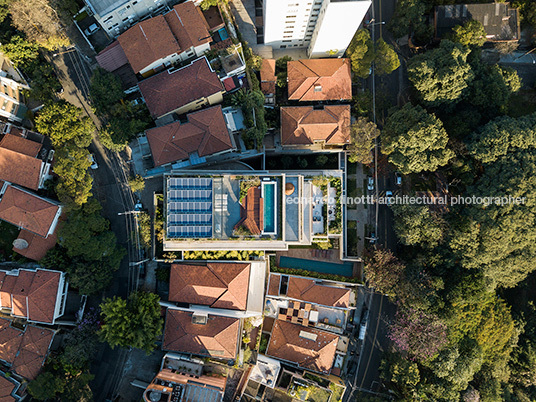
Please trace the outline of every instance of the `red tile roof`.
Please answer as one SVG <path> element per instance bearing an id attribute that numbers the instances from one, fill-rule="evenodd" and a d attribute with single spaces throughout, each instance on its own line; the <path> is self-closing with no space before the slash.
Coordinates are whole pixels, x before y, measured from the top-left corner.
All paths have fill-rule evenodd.
<path id="1" fill-rule="evenodd" d="M 195 6 L 193 2 L 188 1 L 174 6 L 173 10 L 165 15 L 165 19 L 175 37 L 180 45 L 182 51 L 188 51 L 191 47 L 195 47 L 213 41 L 208 31 L 209 26 L 203 14 L 199 8 Z"/>
<path id="2" fill-rule="evenodd" d="M 179 310 L 167 309 L 166 321 L 163 344 L 163 349 L 169 351 L 174 351 L 209 356 L 222 359 L 231 359 L 236 357 L 240 324 L 239 319 L 213 315 L 208 315 L 208 319 L 206 324 L 196 324 L 192 322 L 193 313 Z"/>
<path id="3" fill-rule="evenodd" d="M 12 322 L 6 319 L 0 318 L 0 359 L 5 361 L 9 363 L 13 362 L 20 348 L 20 347 L 24 333 L 20 330 L 14 328 L 9 324 Z"/>
<path id="4" fill-rule="evenodd" d="M 273 327 L 270 340 L 266 354 L 279 359 L 293 362 L 297 364 L 302 368 L 318 372 L 328 373 L 332 367 L 339 338 L 337 335 L 330 333 L 279 320 L 276 320 Z M 316 337 L 316 340 L 312 340 L 302 336 L 302 334 L 311 337 Z"/>
<path id="5" fill-rule="evenodd" d="M 8 149 L 34 158 L 38 156 L 40 149 L 41 151 L 42 144 L 27 139 L 16 135 L 10 134 L 5 134 L 0 143 L 0 148 Z"/>
<path id="6" fill-rule="evenodd" d="M 14 390 L 16 385 L 5 377 L 0 377 L 0 402 L 11 402 L 17 400 L 11 395 Z"/>
<path id="7" fill-rule="evenodd" d="M 352 99 L 350 62 L 349 59 L 309 59 L 307 60 L 289 61 L 287 64 L 288 88 L 288 100 L 311 101 Z"/>
<path id="8" fill-rule="evenodd" d="M 283 146 L 288 145 L 311 145 L 317 142 L 324 142 L 331 145 L 342 145 L 350 142 L 350 105 L 334 105 L 330 106 L 326 105 L 323 109 L 314 109 L 313 106 L 285 107 L 281 107 L 281 142 Z"/>
<path id="9" fill-rule="evenodd" d="M 248 190 L 240 209 L 241 220 L 233 227 L 236 229 L 242 226 L 248 230 L 254 235 L 260 235 L 264 227 L 263 218 L 264 220 L 263 205 L 263 201 L 261 197 L 261 187 L 250 187 Z"/>
<path id="10" fill-rule="evenodd" d="M 287 290 L 287 297 L 295 299 L 318 304 L 328 306 L 348 308 L 350 305 L 350 289 L 345 288 L 321 285 L 316 284 L 312 279 L 289 276 L 289 280 Z"/>
<path id="11" fill-rule="evenodd" d="M 45 256 L 47 252 L 55 246 L 57 239 L 57 230 L 52 234 L 45 238 L 23 229 L 19 233 L 18 239 L 25 240 L 28 244 L 28 248 L 20 249 L 13 246 L 12 250 L 25 257 L 37 261 L 41 260 Z"/>
<path id="12" fill-rule="evenodd" d="M 205 265 L 173 264 L 171 270 L 169 297 L 169 301 L 184 303 L 206 305 L 216 308 L 240 310 L 246 310 L 250 270 L 251 265 L 247 263 L 218 263 L 212 262 Z"/>
<path id="13" fill-rule="evenodd" d="M 60 272 L 40 269 L 32 270 L 21 269 L 17 271 L 11 271 L 9 275 L 4 271 L 0 271 L 0 300 L 2 308 L 11 308 L 14 316 L 22 317 L 35 322 L 54 323 L 56 304 L 61 276 Z"/>
<path id="14" fill-rule="evenodd" d="M 4 148 L 0 148 L 0 179 L 6 181 L 23 186 L 30 189 L 38 190 L 41 174 L 41 170 L 43 162 L 39 159 L 31 157 L 27 155 Z"/>
<path id="15" fill-rule="evenodd" d="M 12 186 L 8 186 L 0 201 L 0 219 L 21 227 L 43 237 L 47 236 L 59 210 L 59 206 L 51 202 L 32 194 Z"/>
<path id="16" fill-rule="evenodd" d="M 43 365 L 54 336 L 54 332 L 50 330 L 30 325 L 28 325 L 24 333 L 20 346 L 19 352 L 13 361 L 13 368 L 16 373 L 30 380 L 35 379 L 39 373 Z"/>
<path id="17" fill-rule="evenodd" d="M 132 27 L 119 36 L 118 40 L 127 58 L 135 73 L 139 72 L 154 62 L 175 53 L 181 53 L 181 47 L 174 36 L 163 15 L 158 16 L 148 19 L 137 24 Z"/>
<path id="18" fill-rule="evenodd" d="M 261 86 L 261 91 L 266 95 L 275 94 L 276 81 L 275 68 L 275 59 L 263 59 L 260 72 Z"/>
<path id="19" fill-rule="evenodd" d="M 187 159 L 191 153 L 197 152 L 199 156 L 206 156 L 234 148 L 220 105 L 188 114 L 188 123 L 182 123 L 178 121 L 167 125 L 153 128 L 146 131 L 147 138 L 151 149 L 155 166 L 162 165 L 180 160 Z"/>
<path id="20" fill-rule="evenodd" d="M 280 282 L 281 276 L 282 275 L 278 274 L 271 273 L 269 277 L 268 289 L 267 290 L 267 295 L 274 296 L 279 296 Z"/>
<path id="21" fill-rule="evenodd" d="M 156 118 L 160 117 L 192 102 L 212 95 L 220 92 L 224 92 L 223 86 L 216 73 L 211 70 L 205 58 L 201 58 L 196 60 L 190 65 L 175 71 L 164 71 L 140 82 L 139 88 L 146 102 L 148 108 L 152 116 Z"/>
<path id="22" fill-rule="evenodd" d="M 110 72 L 112 72 L 127 64 L 128 64 L 128 60 L 120 44 L 117 40 L 100 52 L 96 57 L 96 59 L 100 67 Z"/>

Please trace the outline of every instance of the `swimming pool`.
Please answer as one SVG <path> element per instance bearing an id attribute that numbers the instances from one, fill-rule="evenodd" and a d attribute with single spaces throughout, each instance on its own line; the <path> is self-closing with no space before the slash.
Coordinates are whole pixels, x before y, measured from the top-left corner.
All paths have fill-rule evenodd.
<path id="1" fill-rule="evenodd" d="M 276 208 L 275 204 L 276 198 L 276 183 L 274 182 L 262 183 L 262 191 L 264 215 L 263 226 L 263 234 L 276 234 Z"/>
<path id="2" fill-rule="evenodd" d="M 280 256 L 279 266 L 282 268 L 286 268 L 299 269 L 321 273 L 339 275 L 350 277 L 353 275 L 353 262 L 333 263 L 314 260 L 294 258 L 292 257 Z"/>

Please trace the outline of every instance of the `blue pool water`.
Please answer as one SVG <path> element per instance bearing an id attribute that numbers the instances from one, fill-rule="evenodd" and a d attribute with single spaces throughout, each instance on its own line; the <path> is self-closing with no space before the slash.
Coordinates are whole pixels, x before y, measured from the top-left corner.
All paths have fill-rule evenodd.
<path id="1" fill-rule="evenodd" d="M 349 262 L 339 263 L 332 263 L 314 260 L 294 258 L 291 257 L 281 256 L 279 264 L 280 268 L 285 268 L 300 269 L 322 273 L 339 275 L 351 277 L 353 273 L 353 263 Z"/>
<path id="2" fill-rule="evenodd" d="M 267 233 L 275 233 L 275 189 L 276 183 L 265 183 L 263 186 L 263 192 L 264 214 L 264 227 L 263 231 Z"/>
<path id="3" fill-rule="evenodd" d="M 228 38 L 229 37 L 227 32 L 225 28 L 221 28 L 218 32 L 220 37 L 222 41 Z"/>

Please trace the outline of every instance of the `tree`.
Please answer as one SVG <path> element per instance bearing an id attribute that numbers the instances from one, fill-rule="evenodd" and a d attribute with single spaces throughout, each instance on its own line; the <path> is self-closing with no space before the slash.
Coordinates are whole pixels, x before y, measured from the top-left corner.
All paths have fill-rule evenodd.
<path id="1" fill-rule="evenodd" d="M 427 6 L 422 0 L 401 0 L 397 2 L 395 12 L 392 19 L 388 23 L 387 28 L 394 36 L 396 38 L 401 38 L 412 33 L 414 33 L 417 39 L 422 40 L 430 39 L 431 33 L 425 18 Z"/>
<path id="2" fill-rule="evenodd" d="M 381 38 L 376 41 L 375 46 L 375 60 L 374 58 L 375 73 L 378 75 L 385 75 L 391 73 L 400 67 L 400 61 L 398 56 L 396 52 L 392 46 L 388 44 Z"/>
<path id="3" fill-rule="evenodd" d="M 52 64 L 46 63 L 41 63 L 39 61 L 33 64 L 30 73 L 31 96 L 44 102 L 49 102 L 55 99 L 57 93 L 61 90 L 62 86 L 54 72 Z"/>
<path id="4" fill-rule="evenodd" d="M 141 192 L 144 190 L 145 186 L 145 181 L 142 176 L 139 174 L 132 178 L 129 178 L 128 182 L 129 186 L 130 187 L 132 192 Z"/>
<path id="5" fill-rule="evenodd" d="M 350 59 L 352 71 L 361 78 L 367 78 L 370 73 L 371 65 L 375 57 L 373 44 L 368 30 L 364 29 L 360 29 L 355 34 L 347 49 L 346 53 Z"/>
<path id="6" fill-rule="evenodd" d="M 10 3 L 9 8 L 12 18 L 12 24 L 19 30 L 23 32 L 30 41 L 36 42 L 41 46 L 50 51 L 55 50 L 70 44 L 69 40 L 65 34 L 57 11 L 51 5 L 48 0 L 17 0 Z"/>
<path id="7" fill-rule="evenodd" d="M 442 40 L 438 48 L 416 56 L 410 59 L 408 63 L 408 77 L 417 91 L 421 99 L 425 105 L 436 107 L 456 103 L 461 99 L 463 93 L 469 85 L 473 78 L 473 73 L 467 59 L 469 53 L 469 49 L 464 47 L 460 44 L 446 40 Z"/>
<path id="8" fill-rule="evenodd" d="M 381 362 L 380 369 L 380 377 L 387 382 L 392 383 L 397 390 L 396 394 L 399 396 L 414 395 L 415 390 L 421 379 L 419 368 L 417 363 L 406 360 L 399 353 L 385 353 Z"/>
<path id="9" fill-rule="evenodd" d="M 427 113 L 421 106 L 413 106 L 408 103 L 389 117 L 383 131 L 382 152 L 389 156 L 389 161 L 395 165 L 403 174 L 416 173 L 423 171 L 435 171 L 438 167 L 446 165 L 455 154 L 447 147 L 448 137 L 441 121 L 435 115 Z"/>
<path id="10" fill-rule="evenodd" d="M 89 146 L 91 142 L 94 130 L 94 126 L 90 119 L 82 114 L 82 110 L 71 104 L 62 100 L 61 101 L 53 102 L 46 104 L 40 111 L 36 119 L 36 127 L 39 132 L 49 137 L 55 147 L 59 147 L 69 142 L 71 142 L 82 148 Z"/>
<path id="11" fill-rule="evenodd" d="M 37 60 L 39 56 L 39 46 L 36 44 L 28 41 L 19 35 L 16 35 L 11 38 L 10 42 L 1 46 L 0 49 L 8 59 L 12 62 L 14 66 L 22 68 L 28 66 Z"/>
<path id="12" fill-rule="evenodd" d="M 446 222 L 438 213 L 430 210 L 428 206 L 403 204 L 395 204 L 390 207 L 394 213 L 395 221 L 394 229 L 401 243 L 405 245 L 419 245 L 426 247 L 433 248 L 442 242 L 446 228 Z"/>
<path id="13" fill-rule="evenodd" d="M 38 400 L 45 400 L 54 398 L 58 393 L 62 393 L 64 391 L 65 383 L 61 378 L 57 377 L 51 372 L 46 371 L 41 373 L 37 376 L 35 380 L 31 381 L 28 385 L 28 393 L 34 398 Z"/>
<path id="14" fill-rule="evenodd" d="M 407 353 L 417 361 L 425 361 L 435 356 L 447 343 L 447 327 L 436 315 L 409 307 L 407 308 L 398 308 L 394 322 L 390 324 L 388 337 L 393 341 L 396 348 L 403 353 Z"/>
<path id="15" fill-rule="evenodd" d="M 219 2 L 219 0 L 202 0 L 200 6 L 202 10 L 207 10 L 212 6 L 217 6 Z"/>
<path id="16" fill-rule="evenodd" d="M 375 148 L 375 139 L 380 135 L 380 131 L 374 123 L 365 118 L 358 118 L 357 122 L 351 125 L 350 130 L 350 143 L 348 149 L 349 153 L 348 157 L 348 161 L 352 163 L 370 164 L 373 160 L 371 151 Z"/>
<path id="17" fill-rule="evenodd" d="M 101 316 L 104 322 L 101 328 L 100 333 L 103 339 L 109 343 L 112 348 L 117 346 L 124 347 L 133 347 L 141 349 L 149 353 L 156 348 L 155 342 L 157 337 L 162 334 L 163 324 L 163 320 L 161 317 L 160 299 L 158 295 L 151 293 L 137 292 L 131 294 L 126 300 L 115 296 L 111 299 L 107 297 L 101 305 Z"/>
<path id="18" fill-rule="evenodd" d="M 287 62 L 292 61 L 292 57 L 288 56 L 284 56 L 276 60 L 275 67 L 276 79 L 276 83 L 278 87 L 283 88 L 287 86 Z"/>
<path id="19" fill-rule="evenodd" d="M 101 116 L 105 115 L 109 112 L 110 106 L 115 104 L 122 100 L 125 95 L 120 82 L 119 78 L 115 75 L 99 67 L 100 68 L 95 69 L 90 81 L 90 96 L 97 115 Z"/>
<path id="20" fill-rule="evenodd" d="M 364 273 L 370 287 L 375 288 L 376 291 L 391 296 L 399 296 L 399 289 L 401 284 L 405 279 L 405 265 L 399 261 L 390 250 L 377 249 L 373 251 L 372 255 L 365 258 Z"/>
<path id="21" fill-rule="evenodd" d="M 486 41 L 486 32 L 482 23 L 476 20 L 470 20 L 465 23 L 466 24 L 454 26 L 452 38 L 453 42 L 459 43 L 465 46 L 470 46 L 479 47 L 483 46 Z"/>
<path id="22" fill-rule="evenodd" d="M 504 116 L 499 117 L 491 121 L 482 127 L 469 138 L 467 146 L 468 150 L 475 158 L 483 163 L 490 163 L 495 161 L 513 151 L 520 150 L 527 150 L 536 148 L 536 114 L 515 118 Z"/>
<path id="23" fill-rule="evenodd" d="M 79 207 L 85 203 L 91 195 L 91 191 L 93 179 L 88 170 L 91 164 L 89 151 L 84 148 L 79 148 L 69 144 L 57 149 L 55 155 L 54 171 L 60 178 L 55 189 L 57 196 L 67 209 Z"/>

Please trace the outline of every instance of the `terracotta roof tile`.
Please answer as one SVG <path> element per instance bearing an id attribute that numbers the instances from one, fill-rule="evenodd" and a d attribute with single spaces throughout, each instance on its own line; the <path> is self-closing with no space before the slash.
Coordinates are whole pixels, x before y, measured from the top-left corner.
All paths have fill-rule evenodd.
<path id="1" fill-rule="evenodd" d="M 9 402 L 17 400 L 11 395 L 14 390 L 16 385 L 5 377 L 0 377 L 0 402 Z"/>
<path id="2" fill-rule="evenodd" d="M 266 95 L 274 94 L 276 85 L 275 64 L 275 59 L 263 59 L 260 72 L 261 86 L 261 91 Z"/>
<path id="3" fill-rule="evenodd" d="M 331 145 L 342 145 L 350 142 L 350 105 L 334 105 L 330 106 L 326 105 L 323 109 L 314 109 L 313 106 L 285 107 L 281 107 L 281 142 L 283 146 L 287 145 L 311 145 L 317 142 L 324 142 Z"/>
<path id="4" fill-rule="evenodd" d="M 269 277 L 269 282 L 268 287 L 267 294 L 273 296 L 279 296 L 280 282 L 281 276 L 282 275 L 278 274 L 271 273 Z"/>
<path id="5" fill-rule="evenodd" d="M 299 365 L 300 367 L 318 372 L 328 373 L 332 367 L 339 338 L 337 335 L 330 333 L 279 320 L 276 320 L 273 327 L 268 348 L 265 354 L 279 359 L 293 362 Z M 316 340 L 311 340 L 299 335 L 304 332 L 309 334 L 309 336 L 316 336 Z"/>
<path id="6" fill-rule="evenodd" d="M 209 27 L 207 22 L 200 9 L 194 5 L 192 1 L 188 1 L 174 6 L 173 10 L 165 15 L 165 19 L 175 37 L 180 45 L 182 51 L 188 50 L 192 47 L 196 47 L 213 41 L 208 31 Z"/>
<path id="7" fill-rule="evenodd" d="M 223 86 L 216 73 L 211 70 L 205 58 L 200 58 L 189 65 L 180 69 L 173 71 L 165 71 L 144 80 L 139 83 L 139 88 L 146 102 L 148 108 L 152 116 L 156 118 L 160 117 L 192 102 L 212 95 L 220 92 L 224 92 Z"/>
<path id="8" fill-rule="evenodd" d="M 5 134 L 0 143 L 0 148 L 8 149 L 15 152 L 23 154 L 29 156 L 33 158 L 37 157 L 42 147 L 42 144 L 27 139 L 19 136 L 10 134 Z"/>
<path id="9" fill-rule="evenodd" d="M 17 276 L 13 275 L 8 275 L 4 272 L 2 272 L 2 279 L 0 285 L 0 300 L 2 308 L 7 308 L 11 309 L 12 307 L 11 295 L 17 279 Z"/>
<path id="10" fill-rule="evenodd" d="M 11 321 L 6 319 L 0 318 L 0 359 L 5 361 L 9 363 L 13 362 L 20 348 L 22 341 L 24 333 L 20 330 L 11 327 Z"/>
<path id="11" fill-rule="evenodd" d="M 6 181 L 34 190 L 38 190 L 41 174 L 41 170 L 43 162 L 39 159 L 4 148 L 0 148 L 0 179 Z"/>
<path id="12" fill-rule="evenodd" d="M 18 239 L 22 239 L 28 242 L 28 247 L 24 249 L 19 249 L 13 246 L 12 250 L 25 257 L 37 261 L 41 260 L 45 256 L 47 252 L 55 246 L 57 239 L 57 230 L 52 234 L 45 238 L 23 229 L 19 233 Z"/>
<path id="13" fill-rule="evenodd" d="M 135 73 L 139 72 L 154 62 L 175 53 L 181 53 L 181 48 L 168 25 L 163 15 L 158 16 L 148 19 L 137 24 L 132 27 L 119 36 L 118 40 L 127 58 Z"/>
<path id="14" fill-rule="evenodd" d="M 117 40 L 100 52 L 96 57 L 96 59 L 100 67 L 110 72 L 112 72 L 129 63 L 124 51 L 119 42 Z"/>
<path id="15" fill-rule="evenodd" d="M 6 190 L 0 201 L 0 219 L 21 227 L 43 237 L 47 236 L 59 210 L 59 206 L 51 202 L 10 185 Z"/>
<path id="16" fill-rule="evenodd" d="M 50 330 L 34 326 L 28 325 L 23 336 L 19 352 L 13 361 L 13 368 L 16 373 L 30 380 L 35 379 L 39 373 L 43 365 L 54 336 L 54 332 Z"/>
<path id="17" fill-rule="evenodd" d="M 163 344 L 163 349 L 169 351 L 174 351 L 209 356 L 222 359 L 231 359 L 236 357 L 240 324 L 238 319 L 213 315 L 208 315 L 208 319 L 206 324 L 193 324 L 192 319 L 193 313 L 179 310 L 167 309 L 166 321 Z"/>
<path id="18" fill-rule="evenodd" d="M 187 159 L 191 153 L 195 152 L 202 157 L 234 148 L 220 105 L 188 114 L 188 123 L 182 123 L 178 121 L 167 125 L 153 128 L 146 131 L 147 138 L 151 149 L 155 166 L 162 165 L 180 160 Z"/>
<path id="19" fill-rule="evenodd" d="M 246 310 L 250 269 L 250 263 L 208 263 L 204 265 L 172 264 L 171 271 L 169 297 L 170 301 L 193 304 L 208 305 L 215 308 Z"/>
<path id="20" fill-rule="evenodd" d="M 311 101 L 352 99 L 350 63 L 348 59 L 309 59 L 307 60 L 289 61 L 287 64 L 288 88 L 288 100 Z"/>
<path id="21" fill-rule="evenodd" d="M 261 191 L 260 187 L 250 187 L 241 206 L 240 211 L 241 218 L 234 227 L 235 229 L 243 225 L 247 229 L 254 235 L 260 235 L 264 227 L 263 221 L 264 217 L 263 210 L 263 204 L 261 196 Z"/>
<path id="22" fill-rule="evenodd" d="M 290 276 L 287 289 L 287 297 L 295 299 L 309 302 L 327 306 L 340 307 L 348 308 L 350 304 L 350 289 L 316 284 L 314 280 L 305 278 L 301 278 Z"/>

